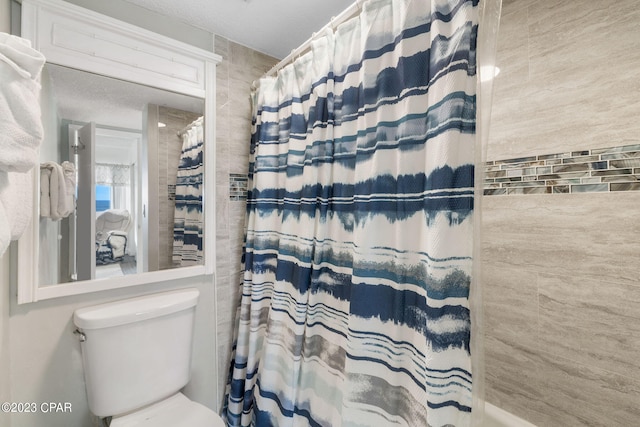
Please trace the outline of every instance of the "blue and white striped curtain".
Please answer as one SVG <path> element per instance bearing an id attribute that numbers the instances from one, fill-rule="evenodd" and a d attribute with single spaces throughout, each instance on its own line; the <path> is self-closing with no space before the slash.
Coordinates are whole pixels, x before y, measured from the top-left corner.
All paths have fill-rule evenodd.
<path id="1" fill-rule="evenodd" d="M 311 51 L 281 71 L 276 78 L 262 78 L 255 99 L 254 133 L 252 138 L 244 273 L 233 354 L 224 412 L 229 426 L 325 426 L 329 427 L 430 426 L 468 426 L 471 422 L 472 390 L 469 295 L 472 269 L 476 96 L 476 68 L 477 0 L 373 0 L 365 3 L 361 15 L 314 40 Z"/>
<path id="2" fill-rule="evenodd" d="M 183 143 L 177 175 L 175 199 L 173 252 L 173 265 L 177 267 L 182 266 L 201 265 L 203 261 L 202 239 L 203 235 L 202 187 L 203 181 L 203 150 L 204 132 L 202 119 L 198 119 L 182 136 Z"/>

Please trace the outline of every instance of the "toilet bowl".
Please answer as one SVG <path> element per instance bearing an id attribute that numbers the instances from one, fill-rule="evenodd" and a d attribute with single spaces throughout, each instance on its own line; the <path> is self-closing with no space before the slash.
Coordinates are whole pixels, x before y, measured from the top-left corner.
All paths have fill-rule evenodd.
<path id="1" fill-rule="evenodd" d="M 74 314 L 74 321 L 81 344 L 85 381 L 89 406 L 92 413 L 99 417 L 111 417 L 110 427 L 224 427 L 224 422 L 216 413 L 204 406 L 187 398 L 180 390 L 189 382 L 191 370 L 191 359 L 195 313 L 199 292 L 196 288 L 159 293 L 78 309 Z"/>
<path id="2" fill-rule="evenodd" d="M 110 427 L 220 427 L 224 427 L 225 425 L 221 418 L 216 414 L 204 406 L 190 400 L 181 393 L 178 393 L 162 401 L 142 409 L 129 414 L 111 419 Z"/>

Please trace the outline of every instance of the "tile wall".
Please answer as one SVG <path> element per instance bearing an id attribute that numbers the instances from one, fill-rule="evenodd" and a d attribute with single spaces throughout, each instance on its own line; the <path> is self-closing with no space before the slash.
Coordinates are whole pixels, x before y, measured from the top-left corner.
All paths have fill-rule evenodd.
<path id="1" fill-rule="evenodd" d="M 231 173 L 229 177 L 229 195 L 231 201 L 246 201 L 248 193 L 248 174 L 239 174 Z"/>
<path id="2" fill-rule="evenodd" d="M 222 37 L 215 36 L 215 52 L 224 58 L 217 68 L 217 86 L 216 161 L 217 175 L 216 179 L 217 229 L 217 281 L 216 285 L 217 303 L 218 387 L 222 396 L 228 373 L 230 352 L 233 338 L 233 329 L 235 312 L 239 296 L 237 292 L 240 281 L 242 248 L 244 235 L 246 190 L 246 178 L 248 171 L 251 124 L 251 108 L 249 95 L 252 82 L 268 71 L 278 60 L 262 53 L 250 49 Z"/>
<path id="3" fill-rule="evenodd" d="M 640 85 L 637 69 L 640 59 L 640 4 L 635 0 L 604 1 L 504 0 L 498 47 L 498 67 L 502 70 L 496 81 L 488 155 L 486 195 L 507 195 L 483 198 L 483 277 L 485 323 L 486 395 L 490 402 L 539 426 L 637 426 L 640 415 L 640 201 L 638 160 L 640 144 L 640 105 L 637 101 Z"/>
<path id="4" fill-rule="evenodd" d="M 498 195 L 599 192 L 640 191 L 640 144 L 594 149 L 502 160 L 490 161 L 485 164 L 484 195 Z"/>
<path id="5" fill-rule="evenodd" d="M 486 197 L 483 201 L 483 278 L 485 309 L 485 346 L 487 397 L 489 401 L 539 426 L 631 426 L 640 418 L 640 350 L 640 283 L 638 278 L 640 225 L 635 213 L 640 205 L 640 192 L 540 196 Z"/>

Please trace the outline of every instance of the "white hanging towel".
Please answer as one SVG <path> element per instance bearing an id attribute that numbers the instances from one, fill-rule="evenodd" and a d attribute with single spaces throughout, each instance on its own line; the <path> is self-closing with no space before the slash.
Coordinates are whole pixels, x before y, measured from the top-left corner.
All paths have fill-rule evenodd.
<path id="1" fill-rule="evenodd" d="M 39 204 L 40 210 L 40 217 L 45 218 L 49 218 L 51 215 L 50 185 L 50 181 L 52 172 L 52 168 L 42 164 L 40 168 L 40 200 Z"/>
<path id="2" fill-rule="evenodd" d="M 2 172 L 0 178 L 5 184 L 3 189 L 0 193 L 0 202 L 4 210 L 10 235 L 11 240 L 16 240 L 21 236 L 28 225 L 32 217 L 33 203 L 33 177 L 31 173 L 9 172 Z"/>
<path id="3" fill-rule="evenodd" d="M 39 148 L 43 135 L 40 106 L 40 90 L 39 77 L 46 58 L 32 47 L 28 40 L 0 32 L 0 257 L 5 253 L 10 241 L 19 239 L 32 217 L 33 176 L 28 172 L 38 163 Z"/>
<path id="4" fill-rule="evenodd" d="M 62 165 L 52 162 L 46 162 L 40 165 L 40 216 L 44 218 L 50 218 L 53 220 L 59 220 L 68 216 L 75 210 L 75 192 L 76 174 L 74 165 L 66 160 Z"/>
<path id="5" fill-rule="evenodd" d="M 52 206 L 57 206 L 58 182 L 59 177 L 58 170 L 58 165 L 54 162 L 44 162 L 40 166 L 40 216 L 44 218 L 49 218 L 56 219 L 54 216 L 57 209 L 53 209 Z"/>
<path id="6" fill-rule="evenodd" d="M 2 256 L 8 247 L 10 243 L 11 239 L 11 228 L 9 220 L 6 211 L 2 202 L 0 200 L 0 256 Z M 0 194 L 4 193 L 4 191 L 8 185 L 8 176 L 7 172 L 0 171 Z"/>
<path id="7" fill-rule="evenodd" d="M 39 95 L 40 91 L 39 77 L 45 61 L 44 55 L 33 49 L 29 41 L 6 33 L 0 33 L 0 170 L 20 172 L 26 172 L 32 169 L 38 162 L 39 147 L 43 137 Z"/>
<path id="8" fill-rule="evenodd" d="M 63 178 L 62 183 L 64 187 L 64 192 L 60 194 L 58 204 L 58 213 L 63 218 L 68 217 L 75 209 L 75 199 L 76 171 L 73 163 L 66 161 L 61 164 L 61 170 Z M 62 184 L 60 187 L 62 192 Z"/>

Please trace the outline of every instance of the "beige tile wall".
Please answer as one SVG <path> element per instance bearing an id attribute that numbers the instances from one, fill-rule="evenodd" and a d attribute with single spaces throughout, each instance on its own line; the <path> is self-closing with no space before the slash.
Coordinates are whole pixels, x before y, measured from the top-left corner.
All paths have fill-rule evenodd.
<path id="1" fill-rule="evenodd" d="M 491 130 L 492 140 L 487 152 L 490 160 L 592 148 L 607 147 L 637 143 L 640 133 L 637 102 L 640 85 L 637 69 L 640 62 L 640 8 L 636 0 L 603 0 L 593 1 L 571 0 L 559 2 L 555 0 L 504 0 L 498 47 L 498 63 L 501 73 L 497 80 Z"/>
<path id="2" fill-rule="evenodd" d="M 487 400 L 540 426 L 632 426 L 640 420 L 640 253 L 640 222 L 636 220 L 640 197 L 638 193 L 610 194 L 542 195 L 484 198 L 483 235 Z"/>
<path id="3" fill-rule="evenodd" d="M 485 298 L 487 400 L 540 426 L 633 426 L 640 421 L 640 193 L 623 193 L 530 195 L 483 198 L 483 278 Z M 543 0 L 504 0 L 497 61 L 502 73 L 497 79 L 488 160 L 638 143 L 640 139 L 640 105 L 637 101 L 640 85 L 637 71 L 640 61 L 640 4 L 635 0 L 570 1 Z"/>
<path id="4" fill-rule="evenodd" d="M 239 296 L 237 292 L 240 281 L 241 261 L 245 215 L 245 201 L 229 201 L 229 173 L 244 174 L 248 172 L 251 120 L 250 90 L 252 82 L 268 71 L 278 60 L 228 40 L 222 37 L 215 36 L 215 52 L 224 58 L 217 68 L 217 123 L 216 127 L 217 207 L 217 300 L 218 386 L 222 397 L 228 374 L 230 352 L 233 339 L 234 316 Z"/>

